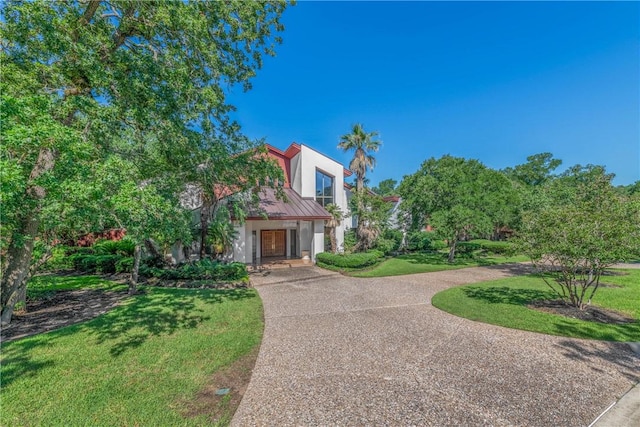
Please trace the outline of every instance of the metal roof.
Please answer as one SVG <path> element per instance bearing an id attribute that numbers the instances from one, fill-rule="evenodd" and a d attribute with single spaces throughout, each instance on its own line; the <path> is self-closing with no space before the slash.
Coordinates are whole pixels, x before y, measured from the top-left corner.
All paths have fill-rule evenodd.
<path id="1" fill-rule="evenodd" d="M 305 220 L 325 219 L 330 219 L 331 215 L 318 203 L 313 199 L 302 198 L 295 190 L 288 188 L 282 188 L 287 200 L 279 200 L 276 196 L 276 191 L 268 187 L 263 187 L 259 194 L 260 202 L 257 210 L 252 210 L 249 214 L 246 219 L 251 220 L 262 220 L 266 219 L 273 220 L 296 220 L 300 219 Z"/>

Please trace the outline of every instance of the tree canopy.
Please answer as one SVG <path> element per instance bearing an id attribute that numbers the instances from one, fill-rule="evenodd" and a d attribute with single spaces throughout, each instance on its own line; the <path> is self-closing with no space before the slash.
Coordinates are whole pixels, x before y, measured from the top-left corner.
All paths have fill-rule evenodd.
<path id="1" fill-rule="evenodd" d="M 489 235 L 498 227 L 507 223 L 512 217 L 511 208 L 517 196 L 510 181 L 502 174 L 487 168 L 477 160 L 468 160 L 447 155 L 439 159 L 431 158 L 422 163 L 421 167 L 416 173 L 404 177 L 398 190 L 403 199 L 402 208 L 411 222 L 411 229 L 418 230 L 430 224 L 439 235 L 449 243 L 449 263 L 454 260 L 457 242 L 474 236 Z"/>
<path id="2" fill-rule="evenodd" d="M 3 216 L 2 227 L 3 269 L 1 302 L 3 323 L 9 322 L 18 291 L 24 287 L 35 241 L 46 234 L 45 213 L 53 214 L 58 208 L 74 206 L 91 199 L 94 206 L 103 204 L 105 199 L 121 204 L 114 212 L 127 205 L 124 198 L 115 198 L 115 194 L 136 193 L 152 206 L 144 214 L 166 212 L 159 207 L 176 196 L 177 187 L 168 183 L 184 184 L 194 164 L 202 160 L 200 153 L 216 151 L 222 160 L 247 149 L 247 139 L 237 138 L 238 126 L 227 117 L 233 107 L 226 102 L 225 89 L 238 85 L 249 90 L 250 80 L 261 66 L 264 55 L 273 55 L 283 27 L 279 19 L 286 6 L 286 2 L 142 2 L 120 1 L 53 2 L 38 0 L 32 2 L 8 1 L 3 3 L 0 30 L 3 44 L 0 59 L 3 65 L 2 94 L 2 164 Z M 117 157 L 134 162 L 135 174 L 122 174 L 124 169 L 111 170 L 110 182 L 118 188 L 115 193 L 69 191 L 82 187 L 73 183 L 95 180 L 108 162 L 118 163 Z M 66 220 L 69 229 L 96 221 L 69 209 L 58 215 L 57 228 Z M 142 221 L 151 227 L 134 234 L 150 238 L 153 222 Z"/>
<path id="3" fill-rule="evenodd" d="M 615 263 L 640 257 L 640 199 L 619 194 L 611 184 L 613 175 L 607 174 L 601 166 L 578 166 L 571 168 L 557 179 L 540 189 L 544 192 L 548 203 L 543 209 L 526 212 L 518 237 L 520 249 L 529 256 L 536 267 L 544 273 L 543 278 L 547 284 L 561 299 L 582 310 L 588 306 L 600 285 L 600 279 L 604 269 Z"/>

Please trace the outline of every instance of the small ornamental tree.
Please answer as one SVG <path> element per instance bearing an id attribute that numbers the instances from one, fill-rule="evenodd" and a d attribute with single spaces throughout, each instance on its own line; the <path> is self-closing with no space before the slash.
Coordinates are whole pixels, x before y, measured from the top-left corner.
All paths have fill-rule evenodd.
<path id="1" fill-rule="evenodd" d="M 336 229 L 340 226 L 342 221 L 344 218 L 344 214 L 339 206 L 331 203 L 324 207 L 328 211 L 332 218 L 326 221 L 326 225 L 330 231 L 330 235 L 331 249 L 334 254 L 338 253 L 338 249 L 336 233 Z"/>
<path id="2" fill-rule="evenodd" d="M 588 180 L 577 179 L 573 176 L 560 179 L 546 189 L 554 204 L 542 210 L 525 214 L 518 240 L 520 249 L 529 256 L 546 283 L 564 302 L 581 310 L 587 309 L 599 287 L 603 271 L 615 263 L 637 257 L 640 252 L 640 199 L 621 196 L 616 193 L 610 182 L 612 177 L 605 174 L 603 170 L 590 168 Z"/>

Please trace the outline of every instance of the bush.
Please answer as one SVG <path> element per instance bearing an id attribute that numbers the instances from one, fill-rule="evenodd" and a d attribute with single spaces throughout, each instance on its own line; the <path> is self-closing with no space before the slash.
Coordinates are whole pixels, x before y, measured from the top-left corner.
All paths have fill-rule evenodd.
<path id="1" fill-rule="evenodd" d="M 344 241 L 343 245 L 345 253 L 352 253 L 356 244 L 357 244 L 356 230 L 352 228 L 352 229 L 347 230 L 344 234 Z"/>
<path id="2" fill-rule="evenodd" d="M 463 257 L 472 257 L 475 252 L 481 249 L 481 245 L 470 241 L 465 241 L 457 243 L 456 248 L 456 255 Z"/>
<path id="3" fill-rule="evenodd" d="M 115 264 L 115 267 L 116 273 L 127 273 L 132 271 L 134 262 L 134 258 L 132 257 L 125 257 L 127 258 L 122 258 L 118 260 Z"/>
<path id="4" fill-rule="evenodd" d="M 429 247 L 432 251 L 438 251 L 447 248 L 448 246 L 446 242 L 442 240 L 432 240 Z"/>
<path id="5" fill-rule="evenodd" d="M 407 249 L 411 251 L 425 251 L 431 249 L 431 236 L 429 233 L 422 231 L 417 231 L 409 234 L 407 238 Z"/>
<path id="6" fill-rule="evenodd" d="M 382 238 L 379 238 L 376 242 L 375 249 L 385 254 L 389 254 L 396 250 L 397 250 L 398 246 L 394 240 Z"/>
<path id="7" fill-rule="evenodd" d="M 340 268 L 355 269 L 364 268 L 375 264 L 385 256 L 381 251 L 374 250 L 369 252 L 346 254 L 334 254 L 326 252 L 321 253 L 316 256 L 316 260 L 320 266 L 330 266 Z"/>
<path id="8" fill-rule="evenodd" d="M 400 247 L 402 243 L 403 238 L 403 234 L 401 231 L 393 229 L 387 229 L 378 240 L 376 243 L 375 248 L 387 254 L 397 251 Z"/>
<path id="9" fill-rule="evenodd" d="M 248 276 L 246 265 L 238 262 L 226 263 L 206 259 L 190 263 L 183 264 L 176 268 L 164 268 L 150 267 L 144 265 L 140 267 L 140 274 L 147 277 L 154 277 L 165 280 L 211 280 L 217 282 L 231 282 L 245 280 Z"/>
<path id="10" fill-rule="evenodd" d="M 69 256 L 72 248 L 62 245 L 57 245 L 51 249 L 51 258 L 42 266 L 42 270 L 49 271 L 70 270 L 74 268 L 73 263 Z"/>
<path id="11" fill-rule="evenodd" d="M 116 272 L 116 263 L 123 258 L 119 255 L 93 255 L 77 254 L 72 257 L 72 261 L 76 269 L 80 271 L 89 273 L 110 274 Z"/>
<path id="12" fill-rule="evenodd" d="M 119 241 L 107 240 L 102 240 L 96 243 L 92 247 L 93 251 L 98 255 L 116 255 L 127 256 L 129 257 L 134 255 L 135 243 L 131 240 L 126 238 Z"/>
<path id="13" fill-rule="evenodd" d="M 444 249 L 448 247 L 446 243 L 442 240 L 436 240 L 434 232 L 419 231 L 410 233 L 407 237 L 407 249 L 410 251 L 438 251 Z"/>

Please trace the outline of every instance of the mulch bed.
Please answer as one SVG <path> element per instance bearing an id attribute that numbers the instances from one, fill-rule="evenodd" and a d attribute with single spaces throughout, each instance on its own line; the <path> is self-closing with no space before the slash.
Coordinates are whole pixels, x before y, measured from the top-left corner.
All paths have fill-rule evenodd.
<path id="1" fill-rule="evenodd" d="M 622 313 L 606 309 L 600 307 L 590 306 L 583 310 L 568 305 L 562 301 L 558 300 L 539 300 L 529 303 L 527 307 L 540 311 L 564 316 L 581 320 L 609 324 L 623 324 L 636 322 L 636 320 Z"/>
<path id="2" fill-rule="evenodd" d="M 116 307 L 120 301 L 129 296 L 126 290 L 118 292 L 99 290 L 75 290 L 73 291 L 57 291 L 42 299 L 27 301 L 26 310 L 14 313 L 11 323 L 0 331 L 0 341 L 5 342 L 50 331 L 92 319 Z M 152 279 L 140 284 L 150 286 L 199 289 L 223 289 L 246 288 L 249 284 L 243 283 L 220 284 L 204 281 L 173 281 Z M 109 280 L 117 280 L 123 278 L 118 276 L 108 276 Z"/>
<path id="3" fill-rule="evenodd" d="M 128 295 L 126 290 L 118 292 L 98 290 L 75 290 L 71 291 L 59 291 L 46 298 L 32 301 L 27 301 L 26 310 L 14 313 L 11 323 L 2 329 L 0 334 L 2 342 L 13 340 L 53 330 L 91 319 L 105 313 L 113 308 Z"/>

